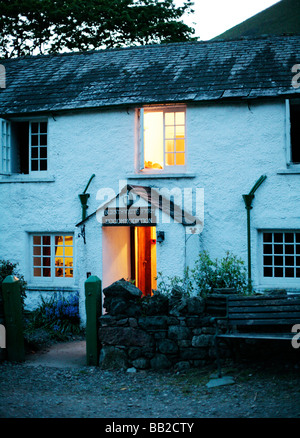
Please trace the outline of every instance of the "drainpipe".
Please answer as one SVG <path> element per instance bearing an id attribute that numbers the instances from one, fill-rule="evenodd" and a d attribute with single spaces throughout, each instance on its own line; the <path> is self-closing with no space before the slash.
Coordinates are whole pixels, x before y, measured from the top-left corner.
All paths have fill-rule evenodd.
<path id="1" fill-rule="evenodd" d="M 87 205 L 87 201 L 90 195 L 91 194 L 87 194 L 86 192 L 92 180 L 95 176 L 95 174 L 93 174 L 90 179 L 83 193 L 78 195 L 80 199 L 82 208 L 82 220 L 85 220 L 86 218 L 86 212 L 88 207 Z"/>
<path id="2" fill-rule="evenodd" d="M 244 200 L 246 211 L 247 209 L 247 235 L 248 257 L 248 286 L 250 292 L 251 284 L 251 237 L 250 216 L 250 211 L 253 207 L 252 208 L 252 203 L 254 196 L 255 192 L 258 188 L 264 181 L 267 178 L 266 175 L 262 175 L 256 182 L 251 190 L 250 190 L 249 194 L 243 195 L 242 195 Z"/>

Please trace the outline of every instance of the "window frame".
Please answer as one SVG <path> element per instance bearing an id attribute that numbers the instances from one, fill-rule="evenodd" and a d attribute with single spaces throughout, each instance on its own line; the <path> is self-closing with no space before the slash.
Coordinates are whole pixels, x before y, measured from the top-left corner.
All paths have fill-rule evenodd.
<path id="1" fill-rule="evenodd" d="M 294 163 L 292 160 L 292 147 L 291 128 L 291 106 L 294 105 L 298 105 L 300 108 L 300 99 L 296 99 L 290 100 L 291 99 L 286 99 L 285 103 L 286 113 L 286 163 L 288 168 L 291 169 L 300 170 L 300 163 Z"/>
<path id="2" fill-rule="evenodd" d="M 0 174 L 4 175 L 8 175 L 11 174 L 11 161 L 12 157 L 11 146 L 11 124 L 8 120 L 4 119 L 0 119 Z M 4 161 L 6 161 L 6 168 L 4 168 Z M 5 125 L 5 129 L 4 131 L 4 127 Z"/>
<path id="3" fill-rule="evenodd" d="M 48 143 L 49 139 L 48 130 L 48 119 L 32 119 L 28 121 L 29 125 L 28 134 L 28 148 L 29 164 L 28 162 L 29 170 L 29 174 L 34 175 L 44 175 L 48 170 L 49 163 L 48 152 Z M 47 123 L 47 130 L 46 134 L 47 138 L 47 144 L 42 146 L 40 143 L 41 139 L 41 135 L 46 135 L 40 132 L 40 127 L 41 123 Z M 38 126 L 38 133 L 32 133 L 32 124 L 37 122 Z M 38 151 L 38 159 L 32 157 L 32 149 L 37 147 Z M 46 148 L 47 153 L 46 155 L 46 159 L 40 157 L 41 148 Z M 32 135 L 37 136 L 38 138 L 38 145 L 32 145 Z M 32 170 L 32 161 L 37 161 L 38 165 L 38 170 Z M 41 160 L 46 161 L 46 170 L 41 170 Z"/>
<path id="4" fill-rule="evenodd" d="M 29 253 L 30 283 L 33 285 L 51 286 L 49 285 L 58 286 L 66 286 L 74 284 L 75 276 L 75 247 L 74 232 L 54 232 L 31 232 L 29 238 Z M 55 274 L 56 265 L 55 264 L 55 236 L 71 236 L 73 239 L 73 245 L 67 245 L 67 247 L 72 247 L 73 249 L 72 253 L 73 263 L 72 269 L 73 269 L 73 277 L 56 277 Z M 39 235 L 41 239 L 45 236 L 50 236 L 50 245 L 43 245 L 46 246 L 50 246 L 51 250 L 50 257 L 50 263 L 51 275 L 48 277 L 38 276 L 34 276 L 34 267 L 38 268 L 40 266 L 34 264 L 34 257 L 41 258 L 44 256 L 42 255 L 34 254 L 34 247 L 44 246 L 42 245 L 34 245 L 34 237 Z M 63 258 L 71 258 L 71 256 L 67 257 L 64 254 Z M 61 246 L 65 248 L 66 244 Z M 43 269 L 42 265 L 40 269 Z"/>
<path id="5" fill-rule="evenodd" d="M 32 177 L 44 177 L 48 175 L 49 167 L 49 123 L 47 117 L 33 117 L 32 119 L 24 118 L 0 119 L 0 175 L 29 175 Z M 28 136 L 26 144 L 28 155 L 25 161 L 27 163 L 25 173 L 20 160 L 16 158 L 20 156 L 19 152 L 21 145 L 17 137 L 18 123 L 28 123 Z M 40 139 L 38 142 L 38 146 L 32 146 L 31 129 L 32 123 L 39 123 L 37 124 L 46 123 L 47 125 L 47 131 L 46 133 L 47 137 L 46 146 L 40 145 Z M 9 171 L 3 171 L 3 123 L 6 123 L 9 128 L 9 143 L 8 147 L 9 151 Z M 39 150 L 38 155 L 38 170 L 31 170 L 32 152 L 32 147 L 38 147 Z M 45 146 L 47 151 L 45 160 L 46 162 L 46 170 L 40 170 L 40 148 Z"/>
<path id="6" fill-rule="evenodd" d="M 138 163 L 138 172 L 142 174 L 153 174 L 151 175 L 160 174 L 175 174 L 186 173 L 187 169 L 187 126 L 186 105 L 182 104 L 176 105 L 164 106 L 146 106 L 138 110 L 138 124 L 139 128 L 138 139 L 138 154 L 139 158 Z M 144 150 L 145 146 L 144 141 L 144 116 L 145 112 L 163 112 L 164 116 L 163 121 L 163 156 L 164 164 L 162 169 L 145 168 L 144 164 L 145 162 L 145 155 Z M 185 165 L 168 165 L 167 167 L 165 163 L 166 159 L 165 140 L 166 142 L 165 131 L 166 126 L 165 121 L 165 114 L 172 112 L 184 112 L 184 128 L 185 132 L 184 139 L 184 152 L 174 152 L 174 154 L 180 153 L 184 154 L 185 161 Z"/>
<path id="7" fill-rule="evenodd" d="M 260 284 L 267 286 L 288 287 L 295 288 L 299 288 L 300 281 L 300 277 L 281 277 L 275 276 L 273 271 L 272 276 L 264 276 L 264 267 L 269 266 L 274 269 L 276 266 L 274 262 L 274 258 L 276 255 L 273 247 L 276 242 L 273 242 L 275 233 L 285 234 L 296 233 L 300 234 L 300 229 L 296 228 L 290 229 L 263 229 L 259 230 L 259 272 Z M 264 233 L 269 233 L 273 234 L 272 241 L 272 252 L 270 256 L 272 256 L 272 265 L 264 265 L 264 256 L 268 256 L 268 254 L 264 254 L 264 249 L 263 245 L 267 242 L 264 242 Z M 283 261 L 282 268 L 291 267 L 293 265 L 286 265 L 284 260 L 285 256 L 298 257 L 300 257 L 300 252 L 299 256 L 295 253 L 292 255 L 285 252 L 285 247 L 288 243 L 284 241 L 284 236 L 283 239 L 283 254 L 282 252 Z M 295 236 L 293 246 L 298 245 L 300 249 L 300 242 L 299 245 L 295 240 Z M 295 270 L 297 267 L 295 259 L 293 267 Z M 281 267 L 281 265 L 277 265 L 277 267 Z M 279 253 L 278 256 L 282 256 Z"/>

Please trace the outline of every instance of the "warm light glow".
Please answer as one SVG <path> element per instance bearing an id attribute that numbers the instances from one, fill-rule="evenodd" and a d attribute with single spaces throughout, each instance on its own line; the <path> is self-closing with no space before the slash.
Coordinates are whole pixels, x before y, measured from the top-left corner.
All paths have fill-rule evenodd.
<path id="1" fill-rule="evenodd" d="M 185 111 L 144 111 L 144 165 L 145 169 L 162 169 L 166 166 L 181 166 L 185 165 Z"/>

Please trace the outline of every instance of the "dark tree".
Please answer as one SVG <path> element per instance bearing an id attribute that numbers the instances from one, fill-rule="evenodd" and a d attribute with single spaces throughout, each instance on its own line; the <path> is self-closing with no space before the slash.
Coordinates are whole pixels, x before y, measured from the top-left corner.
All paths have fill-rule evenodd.
<path id="1" fill-rule="evenodd" d="M 185 13 L 189 14 L 193 13 L 193 5 L 192 0 L 185 0 L 182 6 L 177 8 L 173 0 L 24 0 L 8 0 L 0 3 L 0 57 L 10 57 L 41 53 L 49 53 L 67 51 L 79 51 L 135 45 L 169 42 L 191 41 L 195 30 L 183 23 L 182 18 Z"/>

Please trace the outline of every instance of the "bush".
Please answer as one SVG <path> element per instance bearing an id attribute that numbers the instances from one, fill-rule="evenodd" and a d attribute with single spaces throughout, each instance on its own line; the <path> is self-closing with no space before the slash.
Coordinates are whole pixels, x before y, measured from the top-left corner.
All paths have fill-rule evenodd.
<path id="1" fill-rule="evenodd" d="M 43 328 L 49 331 L 52 335 L 54 337 L 61 339 L 72 334 L 78 334 L 81 332 L 79 310 L 79 294 L 77 293 L 66 299 L 61 293 L 58 298 L 54 296 L 49 299 L 41 298 L 41 302 L 37 309 L 32 312 L 29 330 Z"/>
<path id="2" fill-rule="evenodd" d="M 193 270 L 193 277 L 197 288 L 200 294 L 204 296 L 211 292 L 212 288 L 235 288 L 238 294 L 246 294 L 252 292 L 252 287 L 249 291 L 247 272 L 243 261 L 229 252 L 227 252 L 225 257 L 220 260 L 216 259 L 214 261 L 210 259 L 208 252 L 200 253 Z"/>
<path id="3" fill-rule="evenodd" d="M 189 267 L 185 270 L 183 278 L 177 276 L 165 278 L 160 272 L 157 276 L 157 290 L 170 298 L 174 295 L 180 293 L 182 297 L 188 297 L 192 295 L 199 295 L 204 297 L 211 292 L 213 288 L 235 288 L 238 294 L 246 294 L 252 292 L 252 288 L 248 286 L 247 271 L 243 261 L 229 252 L 227 252 L 225 258 L 212 260 L 207 252 L 200 253 L 193 269 L 189 271 Z"/>
<path id="4" fill-rule="evenodd" d="M 20 281 L 21 289 L 21 300 L 23 309 L 24 311 L 24 302 L 26 298 L 26 286 L 27 284 L 24 278 L 24 276 L 19 273 L 17 269 L 18 264 L 16 263 L 14 264 L 7 260 L 0 260 L 0 294 L 2 294 L 2 283 L 7 276 L 12 275 L 16 276 Z"/>

